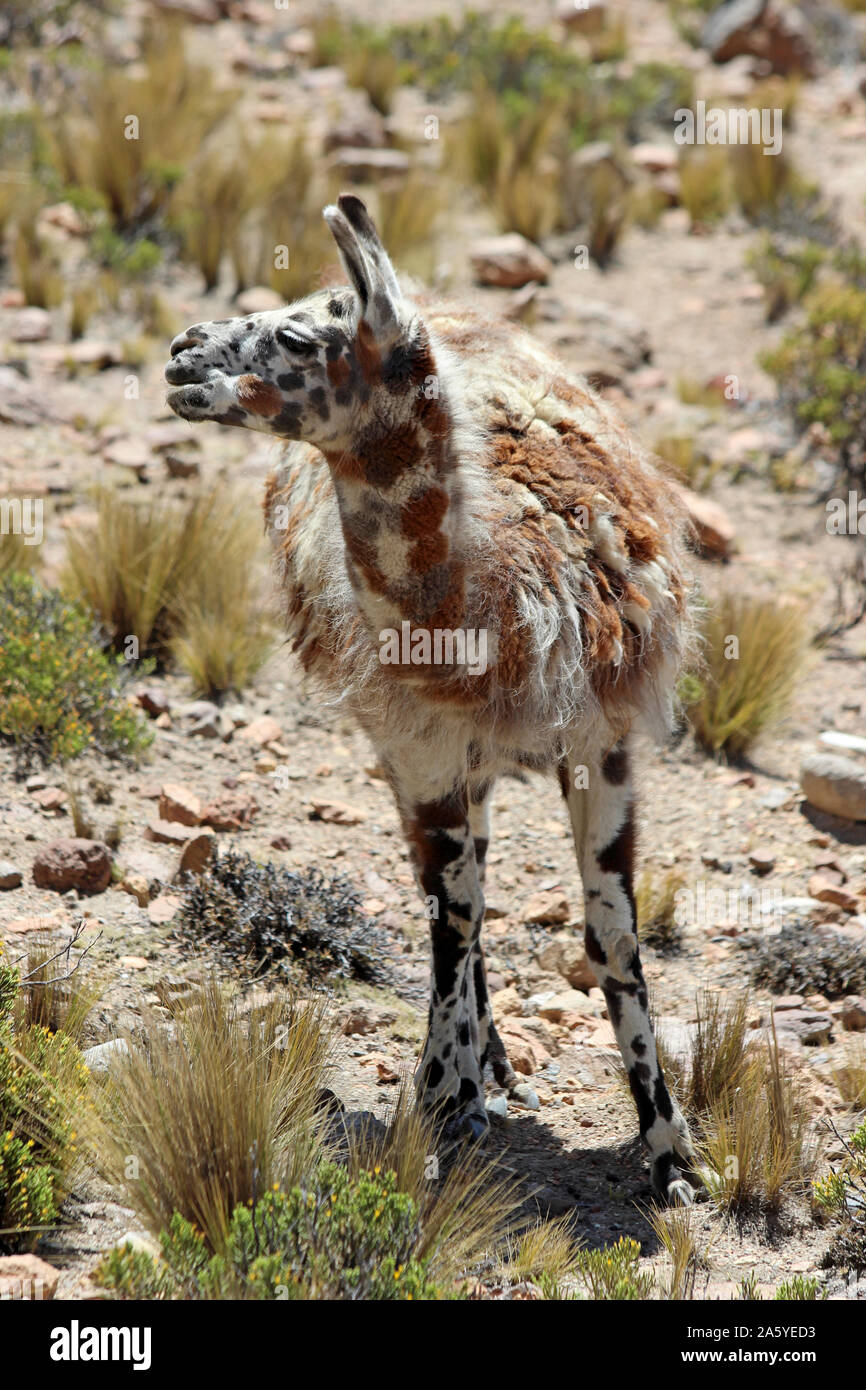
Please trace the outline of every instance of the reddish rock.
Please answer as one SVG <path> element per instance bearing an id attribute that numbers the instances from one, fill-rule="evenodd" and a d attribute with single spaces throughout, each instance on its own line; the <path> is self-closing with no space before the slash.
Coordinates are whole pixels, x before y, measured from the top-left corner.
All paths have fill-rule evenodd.
<path id="1" fill-rule="evenodd" d="M 192 790 L 181 784 L 170 784 L 163 785 L 159 802 L 159 816 L 164 821 L 179 823 L 191 827 L 200 823 L 202 808 L 200 799 Z"/>
<path id="2" fill-rule="evenodd" d="M 692 526 L 698 551 L 710 558 L 727 558 L 732 550 L 735 534 L 733 526 L 727 514 L 719 504 L 678 484 L 673 484 L 673 489 L 685 509 L 688 519 Z"/>
<path id="3" fill-rule="evenodd" d="M 17 1254 L 0 1257 L 0 1301 L 46 1301 L 54 1298 L 61 1272 L 34 1254 Z"/>
<path id="4" fill-rule="evenodd" d="M 148 909 L 148 915 L 151 922 L 155 925 L 164 925 L 172 920 L 181 906 L 181 898 L 172 894 L 161 894 L 150 903 Z"/>
<path id="5" fill-rule="evenodd" d="M 48 786 L 33 793 L 33 799 L 42 810 L 53 812 L 61 809 L 66 801 L 66 794 L 61 788 Z"/>
<path id="6" fill-rule="evenodd" d="M 269 744 L 280 740 L 283 732 L 278 722 L 270 716 L 264 715 L 254 720 L 244 728 L 238 732 L 237 737 L 238 741 L 252 744 L 259 747 L 264 747 Z"/>
<path id="7" fill-rule="evenodd" d="M 517 289 L 533 281 L 547 282 L 553 269 L 552 263 L 536 246 L 518 233 L 509 233 L 502 236 L 486 238 L 476 243 L 469 257 L 476 282 L 483 285 Z"/>
<path id="8" fill-rule="evenodd" d="M 177 822 L 171 822 L 160 819 L 156 819 L 148 824 L 144 832 L 145 838 L 153 842 L 178 845 L 184 845 L 190 837 L 190 827 L 184 826 Z"/>
<path id="9" fill-rule="evenodd" d="M 566 895 L 560 890 L 537 892 L 530 897 L 521 915 L 526 922 L 542 925 L 561 925 L 567 922 L 570 916 L 570 907 Z"/>
<path id="10" fill-rule="evenodd" d="M 200 819 L 202 825 L 209 826 L 218 831 L 240 830 L 248 827 L 259 808 L 258 804 L 250 794 L 238 791 L 221 793 L 211 802 L 202 808 Z"/>
<path id="11" fill-rule="evenodd" d="M 157 687 L 148 687 L 138 692 L 136 697 L 139 705 L 148 715 L 154 718 L 169 712 L 169 702 L 165 693 Z"/>
<path id="12" fill-rule="evenodd" d="M 84 894 L 100 893 L 106 889 L 111 881 L 112 858 L 108 846 L 101 842 L 79 838 L 58 839 L 40 848 L 33 863 L 33 880 L 36 886 L 62 892 L 73 888 Z"/>
<path id="13" fill-rule="evenodd" d="M 854 996 L 848 996 L 842 1002 L 838 1015 L 843 1029 L 847 1031 L 860 1032 L 866 1031 L 866 998 Z"/>
<path id="14" fill-rule="evenodd" d="M 214 835 L 212 830 L 199 832 L 189 839 L 182 852 L 179 868 L 180 874 L 189 873 L 196 875 L 201 874 L 213 855 L 214 843 Z"/>
<path id="15" fill-rule="evenodd" d="M 838 883 L 834 881 L 837 876 L 822 872 L 812 875 L 809 880 L 808 889 L 810 896 L 822 902 L 832 904 L 852 913 L 858 912 L 860 904 L 858 896 Z"/>

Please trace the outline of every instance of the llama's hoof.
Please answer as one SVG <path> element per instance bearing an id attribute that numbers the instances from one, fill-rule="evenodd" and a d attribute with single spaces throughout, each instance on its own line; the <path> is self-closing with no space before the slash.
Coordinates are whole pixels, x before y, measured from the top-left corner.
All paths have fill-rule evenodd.
<path id="1" fill-rule="evenodd" d="M 699 1196 L 706 1195 L 701 1174 L 693 1165 L 693 1160 L 680 1160 L 682 1168 L 678 1167 L 675 1161 L 679 1156 L 669 1150 L 653 1161 L 651 1168 L 652 1185 L 656 1193 L 662 1201 L 671 1206 L 691 1206 Z"/>
<path id="2" fill-rule="evenodd" d="M 446 1122 L 442 1131 L 442 1137 L 446 1145 L 456 1145 L 466 1143 L 474 1144 L 479 1143 L 486 1137 L 489 1129 L 489 1122 L 487 1117 L 473 1113 L 455 1115 Z"/>
<path id="3" fill-rule="evenodd" d="M 540 1111 L 540 1102 L 537 1094 L 528 1084 L 522 1083 L 511 1086 L 509 1093 L 510 1097 L 530 1111 Z"/>

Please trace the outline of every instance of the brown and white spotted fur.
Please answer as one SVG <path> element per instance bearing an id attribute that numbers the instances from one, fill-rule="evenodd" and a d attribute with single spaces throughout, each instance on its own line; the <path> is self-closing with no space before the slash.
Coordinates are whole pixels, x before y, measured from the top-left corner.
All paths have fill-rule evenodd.
<path id="1" fill-rule="evenodd" d="M 687 1128 L 660 1072 L 639 956 L 634 906 L 634 792 L 628 744 L 632 728 L 665 731 L 687 625 L 678 510 L 669 488 L 597 396 L 524 332 L 465 310 L 404 296 L 364 204 L 347 194 L 324 211 L 352 286 L 323 290 L 281 310 L 193 326 L 171 344 L 168 403 L 181 418 L 247 426 L 287 440 L 264 507 L 280 568 L 290 635 L 304 669 L 355 715 L 370 738 L 389 779 L 431 920 L 432 988 L 428 1035 L 416 1076 L 420 1098 L 450 1114 L 451 1130 L 477 1137 L 486 1129 L 485 1074 L 514 1093 L 517 1081 L 491 1017 L 480 936 L 490 800 L 496 778 L 533 771 L 556 774 L 568 807 L 585 894 L 586 948 L 603 991 L 630 1081 L 657 1191 L 672 1200 L 690 1201 L 693 1151 Z M 487 666 L 418 660 L 388 665 L 381 658 L 388 630 L 415 636 L 462 631 L 487 634 Z"/>

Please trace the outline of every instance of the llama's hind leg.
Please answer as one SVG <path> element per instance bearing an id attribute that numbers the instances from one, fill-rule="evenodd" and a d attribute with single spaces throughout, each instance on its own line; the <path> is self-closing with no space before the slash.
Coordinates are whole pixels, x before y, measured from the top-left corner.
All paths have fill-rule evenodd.
<path id="1" fill-rule="evenodd" d="M 639 956 L 633 882 L 634 864 L 635 812 L 627 746 L 624 740 L 594 764 L 583 764 L 577 751 L 560 770 L 562 789 L 568 805 L 584 888 L 586 950 L 604 995 L 638 1113 L 640 1133 L 649 1151 L 653 1187 L 666 1201 L 690 1204 L 694 1192 L 684 1173 L 695 1174 L 695 1154 L 686 1122 L 667 1088 L 660 1066 L 649 1016 L 647 991 Z"/>
<path id="2" fill-rule="evenodd" d="M 468 811 L 468 796 L 465 790 L 433 802 L 416 802 L 403 813 L 417 875 L 430 919 L 432 954 L 432 984 L 428 1034 L 416 1074 L 416 1086 L 421 1104 L 451 1116 L 448 1127 L 454 1137 L 480 1138 L 489 1126 L 484 1101 L 475 965 L 484 905 Z"/>
<path id="3" fill-rule="evenodd" d="M 473 965 L 482 1073 L 505 1090 L 514 1099 L 534 1109 L 538 1107 L 537 1095 L 515 1072 L 508 1058 L 505 1046 L 495 1025 L 490 1004 L 483 948 L 480 933 L 473 949 Z M 486 859 L 490 836 L 490 815 L 493 786 L 492 782 L 487 782 L 471 790 L 469 804 L 469 822 L 473 840 L 479 880 L 483 888 L 486 871 Z"/>

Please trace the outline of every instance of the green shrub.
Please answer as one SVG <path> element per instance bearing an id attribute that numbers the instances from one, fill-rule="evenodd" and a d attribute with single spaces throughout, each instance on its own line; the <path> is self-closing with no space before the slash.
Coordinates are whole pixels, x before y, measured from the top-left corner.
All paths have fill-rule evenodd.
<path id="1" fill-rule="evenodd" d="M 108 1254 L 97 1275 L 103 1284 L 125 1298 L 368 1300 L 434 1299 L 443 1296 L 427 1275 L 426 1262 L 415 1255 L 421 1231 L 416 1207 L 411 1197 L 397 1190 L 395 1173 L 363 1172 L 353 1178 L 337 1164 L 323 1161 L 310 1181 L 284 1191 L 270 1191 L 252 1205 L 237 1206 L 233 1211 L 224 1252 L 210 1255 L 203 1235 L 176 1213 L 160 1238 L 161 1261 L 128 1246 Z"/>
<path id="2" fill-rule="evenodd" d="M 846 478 L 866 481 L 866 257 L 849 247 L 836 250 L 829 264 L 827 275 L 809 291 L 804 300 L 805 322 L 790 332 L 776 349 L 764 355 L 761 363 L 777 381 L 783 403 L 791 409 L 802 428 L 816 422 L 825 426 L 838 452 L 840 465 Z"/>
<path id="3" fill-rule="evenodd" d="M 19 768 L 25 768 L 38 758 L 45 762 L 64 761 L 92 748 L 110 756 L 134 757 L 150 740 L 147 729 L 121 696 L 124 686 L 142 669 L 111 660 L 102 647 L 98 631 L 83 608 L 65 599 L 57 590 L 43 588 L 27 575 L 15 575 L 0 584 L 0 738 L 13 744 Z"/>
<path id="4" fill-rule="evenodd" d="M 38 1025 L 18 1029 L 13 1023 L 20 981 L 19 971 L 0 963 L 0 1250 L 30 1249 L 36 1244 L 40 1228 L 54 1223 L 67 1188 L 70 1168 L 75 1156 L 76 1124 L 80 1122 L 87 1084 L 87 1070 L 72 1040 Z"/>
<path id="5" fill-rule="evenodd" d="M 654 1283 L 651 1271 L 641 1272 L 639 1268 L 640 1246 L 636 1240 L 623 1236 L 612 1246 L 578 1253 L 576 1263 L 577 1273 L 585 1285 L 590 1298 L 597 1300 L 635 1301 L 648 1299 L 651 1295 Z"/>

